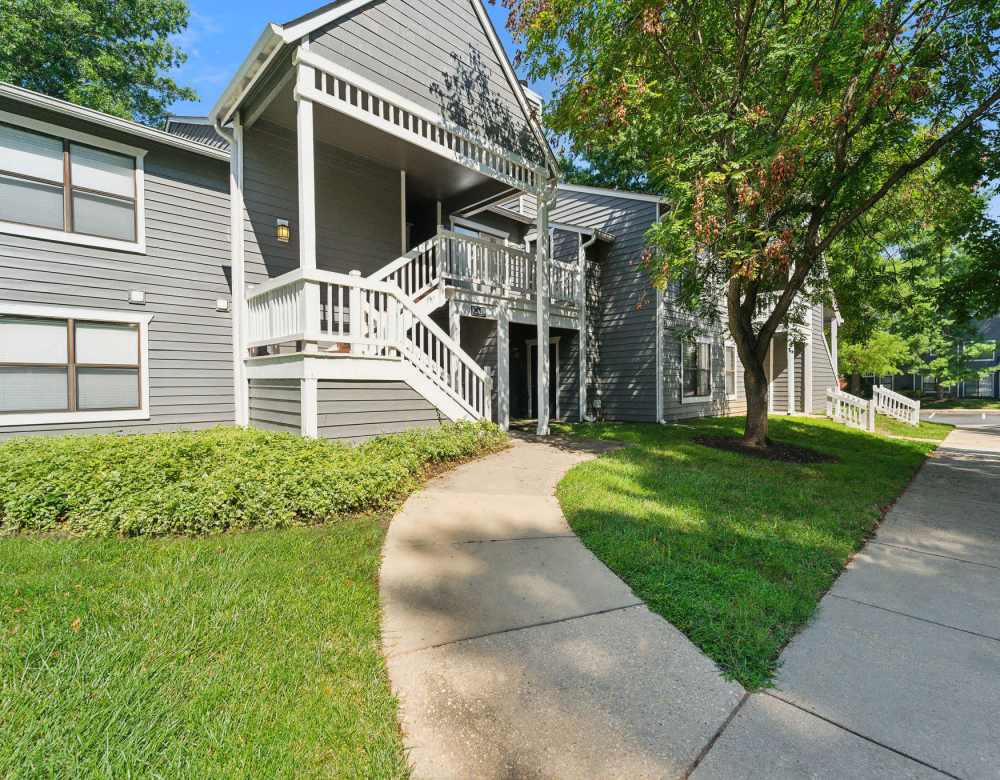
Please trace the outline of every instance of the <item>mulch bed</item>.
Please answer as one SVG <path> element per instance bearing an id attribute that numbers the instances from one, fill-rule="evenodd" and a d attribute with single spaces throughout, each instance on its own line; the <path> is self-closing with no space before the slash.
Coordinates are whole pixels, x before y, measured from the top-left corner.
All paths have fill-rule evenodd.
<path id="1" fill-rule="evenodd" d="M 840 462 L 837 457 L 799 446 L 780 442 L 770 442 L 768 447 L 763 449 L 746 445 L 742 439 L 717 436 L 696 436 L 692 440 L 704 446 L 715 448 L 759 459 L 791 463 L 808 464 L 826 464 Z"/>

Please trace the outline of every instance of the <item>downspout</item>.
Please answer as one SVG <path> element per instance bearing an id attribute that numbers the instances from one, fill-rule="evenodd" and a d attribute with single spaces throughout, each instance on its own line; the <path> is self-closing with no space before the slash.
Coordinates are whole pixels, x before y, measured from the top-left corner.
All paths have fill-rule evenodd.
<path id="1" fill-rule="evenodd" d="M 584 422 L 586 415 L 587 383 L 587 368 L 588 364 L 587 355 L 588 344 L 587 335 L 587 287 L 586 264 L 587 250 L 598 241 L 598 234 L 596 230 L 588 241 L 583 242 L 581 233 L 578 249 L 579 275 L 578 305 L 580 310 L 579 319 L 579 347 L 579 402 L 578 415 L 580 422 Z"/>
<path id="2" fill-rule="evenodd" d="M 653 287 L 656 295 L 655 316 L 655 374 L 656 390 L 655 394 L 656 402 L 656 422 L 661 424 L 665 422 L 664 403 L 665 405 L 664 370 L 665 357 L 664 342 L 665 334 L 664 330 L 665 306 L 664 296 L 665 292 Z M 661 224 L 667 215 L 660 213 L 661 202 L 657 201 L 656 206 L 656 224 Z"/>
<path id="3" fill-rule="evenodd" d="M 230 144 L 230 229 L 232 292 L 233 301 L 231 315 L 232 325 L 235 425 L 246 428 L 249 424 L 248 397 L 248 382 L 246 372 L 244 328 L 246 308 L 244 250 L 244 208 L 242 191 L 243 179 L 243 132 L 240 113 L 233 116 L 233 130 L 228 129 L 220 123 L 217 115 L 213 115 L 213 126 L 216 132 Z"/>

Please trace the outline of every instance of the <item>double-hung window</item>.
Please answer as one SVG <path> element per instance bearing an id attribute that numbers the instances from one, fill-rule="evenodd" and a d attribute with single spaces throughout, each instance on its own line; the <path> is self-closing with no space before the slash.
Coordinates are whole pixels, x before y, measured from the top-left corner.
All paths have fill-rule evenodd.
<path id="1" fill-rule="evenodd" d="M 710 399 L 712 394 L 712 365 L 711 342 L 703 340 L 688 340 L 683 343 L 681 348 L 682 378 L 682 401 L 687 402 Z"/>
<path id="2" fill-rule="evenodd" d="M 0 111 L 0 231 L 85 245 L 141 252 L 144 248 L 142 196 L 142 151 L 113 142 Z"/>
<path id="3" fill-rule="evenodd" d="M 724 348 L 724 358 L 725 362 L 724 369 L 725 391 L 727 399 L 732 400 L 736 398 L 737 394 L 737 353 L 736 346 L 732 344 L 727 344 Z"/>
<path id="4" fill-rule="evenodd" d="M 0 305 L 0 425 L 144 419 L 148 417 L 147 331 L 149 316 L 85 310 L 60 310 L 50 307 Z"/>

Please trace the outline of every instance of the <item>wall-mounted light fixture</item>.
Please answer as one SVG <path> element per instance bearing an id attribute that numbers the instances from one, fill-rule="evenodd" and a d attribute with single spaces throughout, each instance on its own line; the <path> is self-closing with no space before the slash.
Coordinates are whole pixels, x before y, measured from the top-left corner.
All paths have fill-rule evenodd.
<path id="1" fill-rule="evenodd" d="M 231 307 L 230 301 L 227 299 L 216 299 L 216 310 L 220 312 L 229 312 Z"/>
<path id="2" fill-rule="evenodd" d="M 136 305 L 144 305 L 146 302 L 146 293 L 142 290 L 131 290 L 129 293 L 129 303 Z"/>
<path id="3" fill-rule="evenodd" d="M 276 220 L 275 233 L 276 238 L 279 242 L 286 243 L 290 242 L 291 233 L 288 220 L 278 218 Z"/>

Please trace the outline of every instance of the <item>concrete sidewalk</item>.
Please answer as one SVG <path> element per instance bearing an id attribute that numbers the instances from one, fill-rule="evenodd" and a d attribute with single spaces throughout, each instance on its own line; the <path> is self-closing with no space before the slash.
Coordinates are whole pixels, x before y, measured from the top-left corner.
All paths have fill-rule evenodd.
<path id="1" fill-rule="evenodd" d="M 416 778 L 657 778 L 685 776 L 745 695 L 740 686 L 723 680 L 715 666 L 677 630 L 645 608 L 627 587 L 590 553 L 569 530 L 553 494 L 557 482 L 570 467 L 600 452 L 576 442 L 517 440 L 510 450 L 464 466 L 434 481 L 408 501 L 389 529 L 381 575 L 384 642 L 392 685 L 400 699 L 402 727 Z"/>
<path id="2" fill-rule="evenodd" d="M 693 773 L 693 778 L 942 778 L 1000 778 L 1000 430 L 959 430 L 952 432 L 890 512 L 873 541 L 864 548 L 822 601 L 813 622 L 785 649 L 775 690 L 749 697 Z"/>

